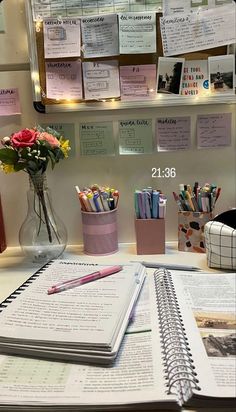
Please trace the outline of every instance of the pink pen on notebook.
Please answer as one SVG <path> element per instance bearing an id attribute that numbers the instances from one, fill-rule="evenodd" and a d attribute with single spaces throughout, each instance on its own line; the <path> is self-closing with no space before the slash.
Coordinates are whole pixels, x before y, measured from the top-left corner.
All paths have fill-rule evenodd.
<path id="1" fill-rule="evenodd" d="M 116 265 L 118 266 L 107 267 L 100 270 L 81 277 L 69 280 L 56 284 L 50 287 L 47 292 L 49 294 L 59 293 L 59 292 L 67 290 L 87 283 L 93 281 L 97 280 L 104 277 L 111 275 L 118 272 L 122 270 L 123 268 L 122 266 Z"/>

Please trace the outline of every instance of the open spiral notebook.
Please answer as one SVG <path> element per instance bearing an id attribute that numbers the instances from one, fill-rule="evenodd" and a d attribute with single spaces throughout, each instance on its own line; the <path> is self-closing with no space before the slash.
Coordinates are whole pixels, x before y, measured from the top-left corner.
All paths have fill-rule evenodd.
<path id="1" fill-rule="evenodd" d="M 0 355 L 0 410 L 8 412 L 22 410 L 31 412 L 40 410 L 46 411 L 113 410 L 121 409 L 144 410 L 165 410 L 180 409 L 182 405 L 186 407 L 218 407 L 225 412 L 234 410 L 235 402 L 235 359 L 236 355 L 235 346 L 236 337 L 235 330 L 235 295 L 236 273 L 198 273 L 188 272 L 147 269 L 148 273 L 136 306 L 133 319 L 129 324 L 124 336 L 119 352 L 112 367 L 97 366 L 58 361 L 58 362 L 15 356 Z"/>

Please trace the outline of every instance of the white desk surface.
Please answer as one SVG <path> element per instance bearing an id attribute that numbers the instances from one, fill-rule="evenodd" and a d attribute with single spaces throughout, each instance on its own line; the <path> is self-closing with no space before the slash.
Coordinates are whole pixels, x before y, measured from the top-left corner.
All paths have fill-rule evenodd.
<path id="1" fill-rule="evenodd" d="M 178 264 L 194 266 L 198 266 L 205 271 L 214 271 L 207 268 L 206 255 L 202 253 L 179 252 L 177 248 L 177 243 L 173 242 L 166 245 L 166 254 L 156 255 L 136 255 L 136 244 L 119 244 L 119 252 L 106 256 L 90 256 L 83 254 L 83 246 L 68 246 L 63 254 L 60 258 L 69 258 L 80 259 L 88 261 L 92 261 L 97 263 L 116 264 L 121 264 L 132 260 L 139 261 L 146 261 Z M 41 266 L 37 263 L 32 263 L 28 258 L 24 257 L 20 249 L 21 248 L 7 248 L 0 256 L 0 302 L 8 296 Z"/>
<path id="2" fill-rule="evenodd" d="M 132 260 L 139 261 L 146 261 L 177 264 L 194 266 L 198 266 L 203 270 L 209 272 L 217 272 L 208 268 L 206 260 L 206 255 L 201 253 L 179 252 L 177 248 L 177 243 L 172 243 L 166 244 L 166 253 L 159 255 L 136 255 L 136 244 L 120 244 L 118 253 L 106 256 L 89 256 L 84 254 L 82 246 L 68 246 L 63 254 L 60 258 L 64 259 L 69 258 L 81 259 L 98 263 L 115 264 L 121 264 Z M 32 263 L 28 258 L 24 257 L 20 249 L 18 248 L 7 248 L 0 256 L 0 302 L 10 295 L 15 290 L 41 266 L 37 263 Z M 235 412 L 236 408 L 230 409 L 226 408 L 220 409 L 217 408 L 217 412 Z M 213 409 L 201 409 L 201 411 L 208 412 L 213 412 Z M 189 412 L 189 410 L 183 409 L 182 412 Z"/>

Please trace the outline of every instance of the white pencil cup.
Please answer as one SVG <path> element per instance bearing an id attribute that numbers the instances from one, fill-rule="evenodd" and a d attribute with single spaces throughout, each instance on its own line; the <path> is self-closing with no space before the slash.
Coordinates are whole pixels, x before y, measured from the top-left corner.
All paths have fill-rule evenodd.
<path id="1" fill-rule="evenodd" d="M 84 253 L 90 255 L 107 255 L 112 254 L 118 251 L 118 244 L 117 221 L 117 209 L 105 212 L 86 212 L 81 210 L 82 218 L 83 235 L 84 249 Z"/>

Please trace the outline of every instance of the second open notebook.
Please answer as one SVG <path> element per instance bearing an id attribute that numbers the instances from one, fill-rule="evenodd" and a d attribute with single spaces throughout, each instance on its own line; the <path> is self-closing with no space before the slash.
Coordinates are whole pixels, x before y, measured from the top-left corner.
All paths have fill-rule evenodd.
<path id="1" fill-rule="evenodd" d="M 145 268 L 140 264 L 133 264 L 125 265 L 121 271 L 112 275 L 57 294 L 48 295 L 47 291 L 53 284 L 82 276 L 101 269 L 105 266 L 76 261 L 56 260 L 43 267 L 32 276 L 8 298 L 0 306 L 1 310 L 0 317 L 0 351 L 8 353 L 38 356 L 60 360 L 67 360 L 106 363 L 111 363 L 115 358 L 117 354 L 135 304 L 145 278 Z"/>

